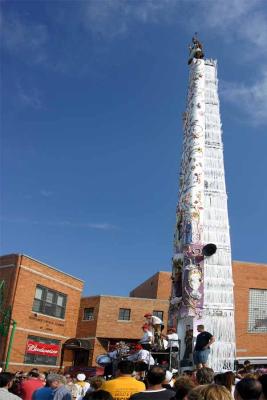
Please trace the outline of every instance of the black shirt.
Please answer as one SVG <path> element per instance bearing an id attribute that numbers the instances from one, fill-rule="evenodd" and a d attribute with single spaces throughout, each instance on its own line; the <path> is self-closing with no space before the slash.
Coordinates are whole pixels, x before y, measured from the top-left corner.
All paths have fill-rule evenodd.
<path id="1" fill-rule="evenodd" d="M 210 333 L 205 331 L 198 334 L 196 340 L 195 351 L 199 351 L 203 350 L 203 349 L 209 342 L 213 335 Z"/>
<path id="2" fill-rule="evenodd" d="M 156 390 L 140 392 L 133 395 L 128 399 L 130 400 L 169 400 L 174 397 L 174 390 L 162 389 L 160 390 Z"/>

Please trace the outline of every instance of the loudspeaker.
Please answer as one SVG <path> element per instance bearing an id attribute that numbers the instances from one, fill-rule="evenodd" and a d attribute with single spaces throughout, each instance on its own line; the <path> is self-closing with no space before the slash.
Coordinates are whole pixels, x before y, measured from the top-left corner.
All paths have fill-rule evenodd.
<path id="1" fill-rule="evenodd" d="M 207 257 L 211 256 L 216 253 L 217 249 L 217 246 L 215 244 L 211 243 L 209 243 L 204 246 L 202 250 L 202 254 Z"/>

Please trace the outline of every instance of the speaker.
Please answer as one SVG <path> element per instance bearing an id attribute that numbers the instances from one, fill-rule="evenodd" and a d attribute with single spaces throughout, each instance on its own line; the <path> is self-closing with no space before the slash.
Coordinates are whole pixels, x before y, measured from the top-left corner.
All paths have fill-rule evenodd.
<path id="1" fill-rule="evenodd" d="M 215 244 L 211 243 L 209 243 L 204 246 L 202 250 L 202 254 L 207 257 L 211 256 L 216 253 L 217 249 L 217 246 Z"/>

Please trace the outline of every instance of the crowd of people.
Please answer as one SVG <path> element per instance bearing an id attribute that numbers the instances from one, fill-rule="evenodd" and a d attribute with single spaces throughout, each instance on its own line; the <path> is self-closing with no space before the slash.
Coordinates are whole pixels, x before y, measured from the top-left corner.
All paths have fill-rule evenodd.
<path id="1" fill-rule="evenodd" d="M 248 361 L 237 373 L 230 371 L 215 374 L 211 368 L 203 367 L 194 371 L 186 371 L 181 374 L 171 372 L 158 365 L 151 365 L 145 376 L 135 371 L 135 364 L 129 360 L 121 360 L 118 365 L 117 375 L 114 379 L 106 380 L 100 375 L 87 379 L 83 372 L 74 377 L 69 374 L 53 373 L 40 373 L 37 369 L 33 369 L 28 373 L 19 372 L 15 374 L 4 372 L 0 372 L 0 400 L 130 400 L 248 400 L 267 400 L 267 370 L 254 370 Z"/>

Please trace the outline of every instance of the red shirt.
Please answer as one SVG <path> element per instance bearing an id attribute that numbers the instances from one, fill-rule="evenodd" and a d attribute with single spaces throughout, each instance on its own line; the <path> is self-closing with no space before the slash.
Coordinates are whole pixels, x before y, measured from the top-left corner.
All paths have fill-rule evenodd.
<path id="1" fill-rule="evenodd" d="M 44 383 L 38 379 L 32 378 L 30 378 L 22 382 L 21 389 L 21 396 L 23 400 L 32 400 L 32 395 L 34 391 L 40 388 L 44 387 Z"/>

